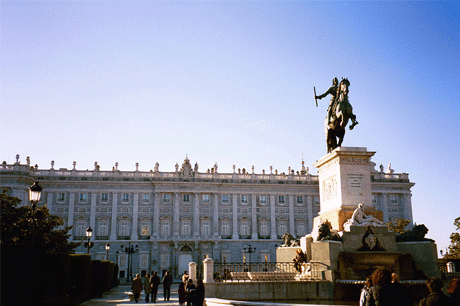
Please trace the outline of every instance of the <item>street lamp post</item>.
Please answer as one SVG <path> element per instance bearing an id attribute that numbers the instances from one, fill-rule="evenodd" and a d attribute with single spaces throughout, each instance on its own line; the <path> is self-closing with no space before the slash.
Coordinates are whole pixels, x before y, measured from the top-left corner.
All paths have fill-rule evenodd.
<path id="1" fill-rule="evenodd" d="M 89 250 L 94 246 L 94 243 L 92 242 L 90 242 L 91 236 L 92 238 L 92 233 L 93 231 L 91 227 L 89 226 L 86 230 L 86 236 L 88 240 L 84 245 L 87 249 L 87 254 L 89 254 Z"/>
<path id="2" fill-rule="evenodd" d="M 129 241 L 128 247 L 123 247 L 125 246 L 121 245 L 121 251 L 127 254 L 128 254 L 128 271 L 127 280 L 129 283 L 130 279 L 130 274 L 131 276 L 131 281 L 132 279 L 132 254 L 133 254 L 139 251 L 139 246 L 137 245 L 134 247 L 133 245 L 132 247 Z"/>
<path id="3" fill-rule="evenodd" d="M 242 251 L 245 253 L 250 254 L 248 255 L 249 259 L 249 268 L 251 268 L 251 254 L 256 252 L 256 248 L 251 246 L 251 244 L 249 244 L 248 248 L 244 247 Z"/>
<path id="4" fill-rule="evenodd" d="M 108 258 L 110 246 L 110 243 L 108 243 L 105 245 L 105 249 L 107 254 L 106 260 L 108 261 L 109 259 Z"/>
<path id="5" fill-rule="evenodd" d="M 42 188 L 38 183 L 39 182 L 34 182 L 29 188 L 29 198 L 31 203 L 32 213 L 32 233 L 31 238 L 32 244 L 34 244 L 35 228 L 35 218 L 36 204 L 40 199 Z"/>

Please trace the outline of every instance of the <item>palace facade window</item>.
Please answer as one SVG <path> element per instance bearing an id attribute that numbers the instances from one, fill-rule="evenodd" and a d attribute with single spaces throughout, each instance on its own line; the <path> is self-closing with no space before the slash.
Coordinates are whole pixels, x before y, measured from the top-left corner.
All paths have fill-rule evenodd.
<path id="1" fill-rule="evenodd" d="M 230 230 L 230 224 L 228 220 L 223 220 L 221 223 L 221 235 L 226 236 L 227 236 L 231 235 Z"/>
<path id="2" fill-rule="evenodd" d="M 229 199 L 229 195 L 227 194 L 223 194 L 222 197 L 222 203 L 228 203 Z"/>
<path id="3" fill-rule="evenodd" d="M 267 203 L 267 199 L 266 195 L 260 195 L 259 198 L 259 202 L 261 205 L 265 205 Z"/>
<path id="4" fill-rule="evenodd" d="M 60 202 L 64 202 L 65 200 L 65 193 L 58 193 L 57 197 L 57 201 Z"/>
<path id="5" fill-rule="evenodd" d="M 119 236 L 129 236 L 129 232 L 130 222 L 129 220 L 120 220 L 119 225 Z"/>
<path id="6" fill-rule="evenodd" d="M 79 196 L 79 202 L 83 203 L 87 202 L 87 193 L 80 193 Z"/>
<path id="7" fill-rule="evenodd" d="M 182 219 L 181 230 L 181 235 L 184 236 L 190 236 L 191 234 L 191 226 L 190 219 L 184 219 L 183 221 Z"/>
<path id="8" fill-rule="evenodd" d="M 303 204 L 303 196 L 298 196 L 296 197 L 297 199 L 297 204 Z"/>
<path id="9" fill-rule="evenodd" d="M 108 193 L 102 193 L 101 196 L 101 202 L 108 202 Z"/>
<path id="10" fill-rule="evenodd" d="M 100 219 L 98 223 L 98 227 L 97 236 L 108 236 L 108 220 L 106 219 Z"/>

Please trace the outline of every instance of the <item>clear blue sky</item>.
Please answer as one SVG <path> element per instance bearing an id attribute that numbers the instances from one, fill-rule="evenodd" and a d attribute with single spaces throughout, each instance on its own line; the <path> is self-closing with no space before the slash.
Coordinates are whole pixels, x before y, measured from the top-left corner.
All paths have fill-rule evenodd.
<path id="1" fill-rule="evenodd" d="M 77 161 L 77 169 L 93 169 L 96 160 L 104 170 L 110 170 L 117 161 L 121 170 L 134 170 L 137 161 L 142 171 L 152 170 L 156 161 L 160 162 L 160 171 L 173 171 L 175 162 L 181 163 L 186 155 L 204 170 L 218 163 L 220 172 L 231 172 L 233 167 L 250 169 L 253 164 L 257 173 L 272 167 L 286 173 L 288 166 L 299 171 L 302 155 L 311 173 L 317 173 L 312 164 L 326 153 L 323 124 L 329 99 L 322 99 L 316 109 L 313 97 L 313 85 L 320 93 L 327 89 L 333 77 L 350 79 L 350 99 L 360 124 L 346 135 L 344 145 L 365 147 L 376 152 L 373 161 L 386 167 L 390 162 L 394 171 L 408 173 L 415 184 L 412 200 L 414 221 L 429 227 L 428 237 L 436 239 L 439 250 L 447 247 L 455 218 L 459 217 L 460 163 L 459 97 L 460 59 L 458 1 L 186 1 L 2 1 L 1 5 L 0 69 L 0 160 L 12 163 L 18 153 L 23 163 L 28 155 L 32 163 L 46 169 L 54 159 L 56 168 L 72 168 L 72 162 Z"/>

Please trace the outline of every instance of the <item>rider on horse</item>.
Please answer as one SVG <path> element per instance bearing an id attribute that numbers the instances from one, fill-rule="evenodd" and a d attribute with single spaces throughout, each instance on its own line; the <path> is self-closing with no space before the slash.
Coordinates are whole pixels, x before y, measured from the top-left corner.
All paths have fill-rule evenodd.
<path id="1" fill-rule="evenodd" d="M 336 96 L 338 89 L 338 79 L 335 77 L 332 81 L 333 85 L 323 94 L 315 97 L 316 99 L 320 99 L 320 100 L 330 94 L 331 95 L 331 99 L 329 104 L 327 116 L 327 124 L 330 124 L 332 120 L 332 112 L 334 101 L 335 103 Z"/>
<path id="2" fill-rule="evenodd" d="M 330 93 L 332 97 L 329 106 L 325 124 L 326 130 L 326 139 L 329 153 L 337 147 L 341 146 L 345 132 L 345 128 L 350 118 L 353 122 L 349 127 L 351 131 L 357 123 L 358 124 L 351 105 L 348 100 L 348 95 L 350 82 L 345 78 L 338 84 L 337 78 L 333 78 L 333 85 L 323 94 L 319 96 L 315 95 L 315 99 L 321 99 L 325 97 Z"/>

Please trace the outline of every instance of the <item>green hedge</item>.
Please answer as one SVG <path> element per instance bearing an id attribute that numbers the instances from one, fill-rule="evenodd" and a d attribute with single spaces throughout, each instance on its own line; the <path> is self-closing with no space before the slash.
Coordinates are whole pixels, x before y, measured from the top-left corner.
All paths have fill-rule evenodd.
<path id="1" fill-rule="evenodd" d="M 1 305 L 43 305 L 44 298 L 43 281 L 43 277 L 45 269 L 45 253 L 43 249 L 37 246 L 27 245 L 16 245 L 6 246 L 2 245 L 0 250 L 1 254 Z"/>
<path id="2" fill-rule="evenodd" d="M 85 254 L 74 255 L 55 253 L 45 253 L 40 247 L 28 245 L 1 246 L 1 305 L 75 306 L 80 304 L 92 298 L 101 296 L 105 292 L 118 285 L 118 266 L 111 262 L 96 260 L 92 261 L 90 256 Z"/>
<path id="3" fill-rule="evenodd" d="M 92 265 L 91 256 L 84 254 L 73 255 L 70 255 L 70 276 L 69 291 L 71 299 L 74 302 L 70 305 L 78 305 L 87 300 L 91 299 L 92 275 Z"/>
<path id="4" fill-rule="evenodd" d="M 44 297 L 45 305 L 50 306 L 57 305 L 55 306 L 63 305 L 67 305 L 70 298 L 69 291 L 70 267 L 70 255 L 63 253 L 47 253 L 44 260 L 44 264 L 46 268 L 44 272 L 44 283 L 43 287 L 44 291 Z"/>

